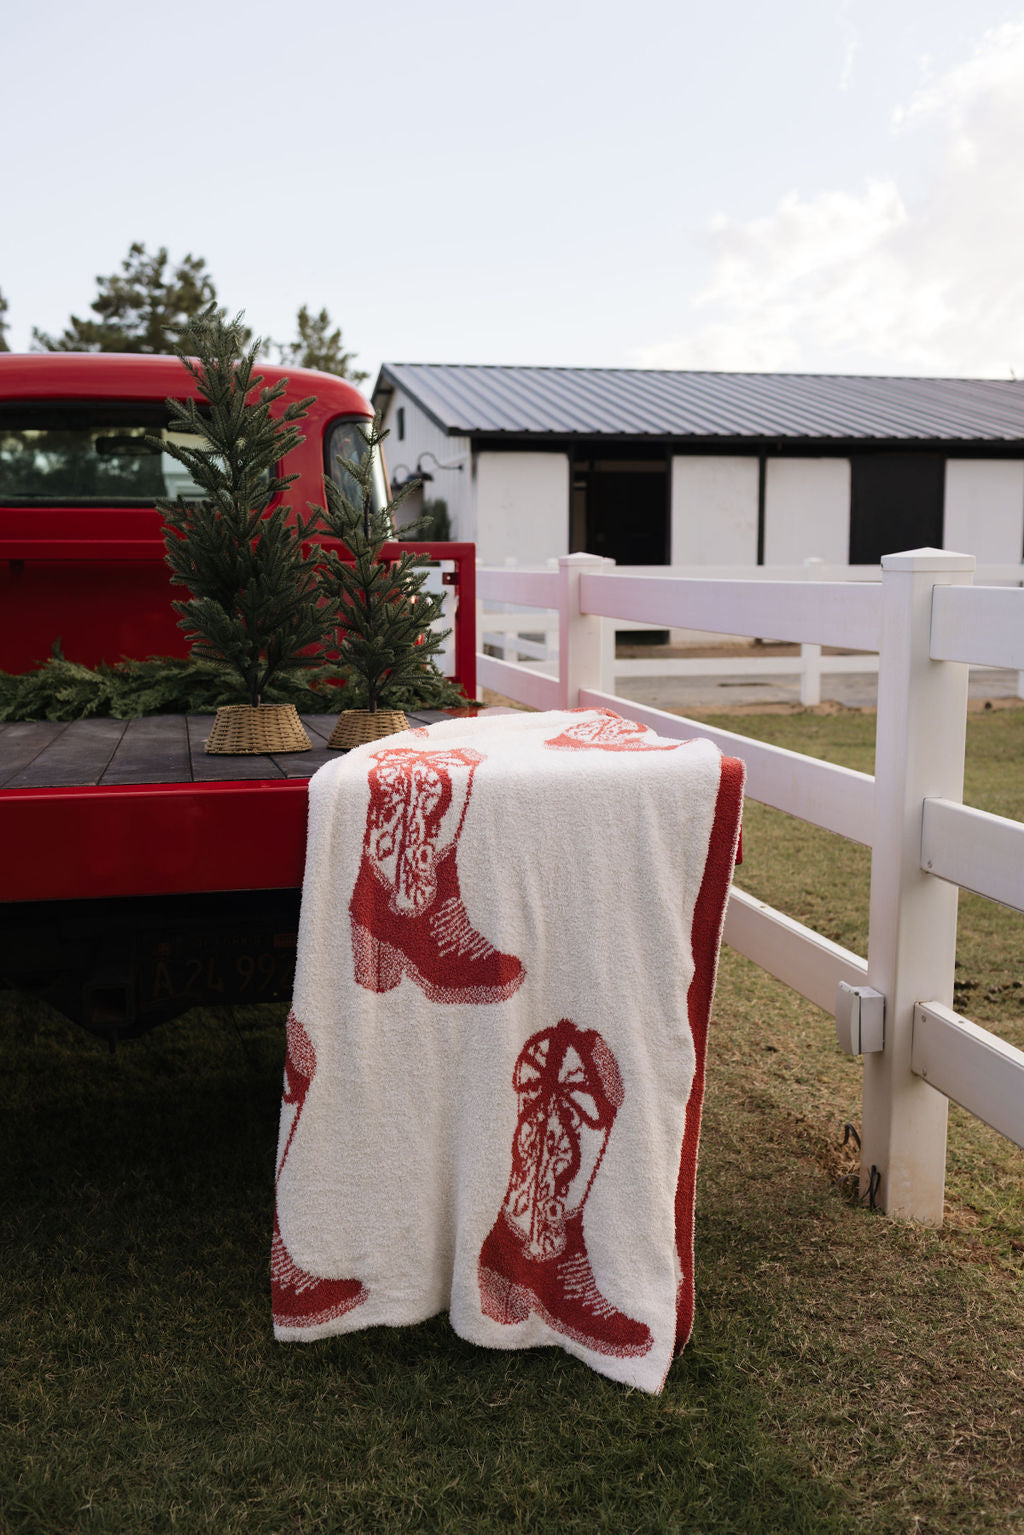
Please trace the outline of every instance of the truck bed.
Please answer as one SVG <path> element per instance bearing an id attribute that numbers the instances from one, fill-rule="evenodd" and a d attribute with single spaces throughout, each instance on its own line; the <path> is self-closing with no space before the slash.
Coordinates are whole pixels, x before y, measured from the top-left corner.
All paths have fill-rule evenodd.
<path id="1" fill-rule="evenodd" d="M 282 779 L 308 779 L 321 765 L 341 755 L 326 744 L 337 718 L 333 714 L 313 714 L 300 716 L 314 747 L 311 751 L 273 755 L 206 755 L 203 747 L 212 727 L 214 714 L 154 716 L 132 720 L 102 718 L 65 723 L 44 721 L 0 723 L 0 789 L 12 789 L 153 784 L 271 781 Z M 425 711 L 410 717 L 410 723 L 422 724 L 444 717 L 440 711 Z"/>
<path id="2" fill-rule="evenodd" d="M 248 756 L 206 755 L 202 747 L 212 725 L 213 715 L 171 715 L 124 721 L 104 718 L 67 723 L 17 722 L 0 725 L 0 903 L 174 894 L 207 891 L 276 889 L 301 885 L 305 835 L 306 781 L 317 768 L 340 755 L 326 746 L 335 715 L 301 716 L 314 748 L 307 752 Z M 410 724 L 425 724 L 443 717 L 440 710 L 410 714 Z"/>
<path id="3" fill-rule="evenodd" d="M 306 835 L 307 778 L 339 753 L 326 748 L 335 715 L 302 716 L 314 749 L 281 755 L 207 756 L 202 749 L 214 716 L 156 716 L 132 721 L 23 722 L 0 724 L 0 982 L 36 992 L 73 1019 L 113 1042 L 170 1020 L 193 1005 L 286 1000 L 291 990 Z M 440 710 L 409 714 L 410 724 L 425 724 L 444 717 Z"/>

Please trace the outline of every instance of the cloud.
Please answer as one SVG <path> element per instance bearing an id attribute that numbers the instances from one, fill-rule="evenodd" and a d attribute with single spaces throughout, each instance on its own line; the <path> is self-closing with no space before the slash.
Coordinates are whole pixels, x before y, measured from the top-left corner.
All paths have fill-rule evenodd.
<path id="1" fill-rule="evenodd" d="M 931 155 L 916 187 L 901 187 L 897 178 L 872 179 L 856 190 L 828 190 L 806 199 L 793 190 L 768 215 L 745 222 L 717 213 L 705 229 L 712 262 L 709 280 L 691 302 L 692 323 L 675 338 L 641 348 L 635 359 L 642 366 L 787 371 L 832 371 L 999 376 L 1024 371 L 1024 211 L 1019 168 L 1024 160 L 1024 24 L 1013 23 L 987 31 L 969 59 L 923 85 L 892 117 L 896 140 L 914 134 Z"/>

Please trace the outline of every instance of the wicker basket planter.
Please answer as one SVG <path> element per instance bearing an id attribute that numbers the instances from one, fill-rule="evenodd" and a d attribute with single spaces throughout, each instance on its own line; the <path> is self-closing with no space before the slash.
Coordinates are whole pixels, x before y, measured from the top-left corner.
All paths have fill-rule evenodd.
<path id="1" fill-rule="evenodd" d="M 229 754 L 272 754 L 311 750 L 312 743 L 301 723 L 294 704 L 261 704 L 257 706 L 245 705 L 231 705 L 218 708 L 213 727 L 205 746 L 206 753 Z"/>
<path id="2" fill-rule="evenodd" d="M 328 746 L 332 748 L 348 749 L 408 729 L 408 720 L 401 710 L 379 710 L 372 712 L 368 710 L 355 709 L 342 712 L 328 741 Z"/>

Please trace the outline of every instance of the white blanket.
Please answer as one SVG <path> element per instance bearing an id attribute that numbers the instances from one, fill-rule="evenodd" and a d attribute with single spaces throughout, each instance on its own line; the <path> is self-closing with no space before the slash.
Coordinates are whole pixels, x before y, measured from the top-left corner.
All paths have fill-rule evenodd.
<path id="1" fill-rule="evenodd" d="M 610 1377 L 655 1393 L 691 1328 L 693 1305 L 693 1193 L 707 1029 L 723 913 L 738 836 L 743 767 L 704 739 L 674 743 L 604 710 L 456 719 L 366 744 L 318 771 L 310 783 L 308 844 L 278 1155 L 272 1274 L 275 1336 L 312 1339 L 378 1324 L 413 1324 L 447 1309 L 460 1337 L 496 1349 L 556 1344 Z"/>

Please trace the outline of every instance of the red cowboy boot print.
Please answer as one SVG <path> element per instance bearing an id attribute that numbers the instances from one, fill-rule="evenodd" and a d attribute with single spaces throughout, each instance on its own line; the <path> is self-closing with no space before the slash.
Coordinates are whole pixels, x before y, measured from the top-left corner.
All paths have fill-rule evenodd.
<path id="1" fill-rule="evenodd" d="M 589 719 L 567 727 L 559 734 L 545 741 L 545 747 L 561 750 L 582 750 L 597 749 L 616 752 L 665 751 L 677 750 L 684 742 L 666 743 L 659 741 L 655 733 L 641 723 L 625 719 L 609 710 L 600 710 L 598 719 Z"/>
<path id="2" fill-rule="evenodd" d="M 368 1292 L 359 1280 L 326 1278 L 309 1273 L 294 1262 L 283 1241 L 275 1206 L 271 1261 L 272 1318 L 277 1326 L 316 1326 L 343 1316 L 365 1300 Z M 290 1012 L 287 1025 L 287 1049 L 282 1103 L 295 1108 L 275 1177 L 275 1191 L 278 1185 L 316 1068 L 315 1050 L 303 1025 Z"/>
<path id="3" fill-rule="evenodd" d="M 484 756 L 468 748 L 428 751 L 413 748 L 393 748 L 376 753 L 369 774 L 370 798 L 360 866 L 349 907 L 355 978 L 360 985 L 379 994 L 393 989 L 406 974 L 436 1003 L 490 1003 L 508 999 L 521 985 L 526 971 L 517 957 L 500 952 L 472 926 L 460 893 L 456 853 L 470 799 L 474 772 Z"/>
<path id="4" fill-rule="evenodd" d="M 503 1205 L 481 1249 L 478 1274 L 482 1310 L 490 1319 L 507 1325 L 524 1321 L 535 1311 L 555 1330 L 599 1353 L 624 1357 L 646 1354 L 653 1342 L 650 1330 L 613 1306 L 599 1291 L 587 1253 L 583 1229 L 583 1209 L 602 1160 L 624 1090 L 615 1057 L 597 1030 L 583 1030 L 565 1018 L 554 1027 L 538 1032 L 527 1041 L 516 1062 L 512 1081 L 519 1098 L 519 1115 L 512 1147 L 512 1170 Z"/>

